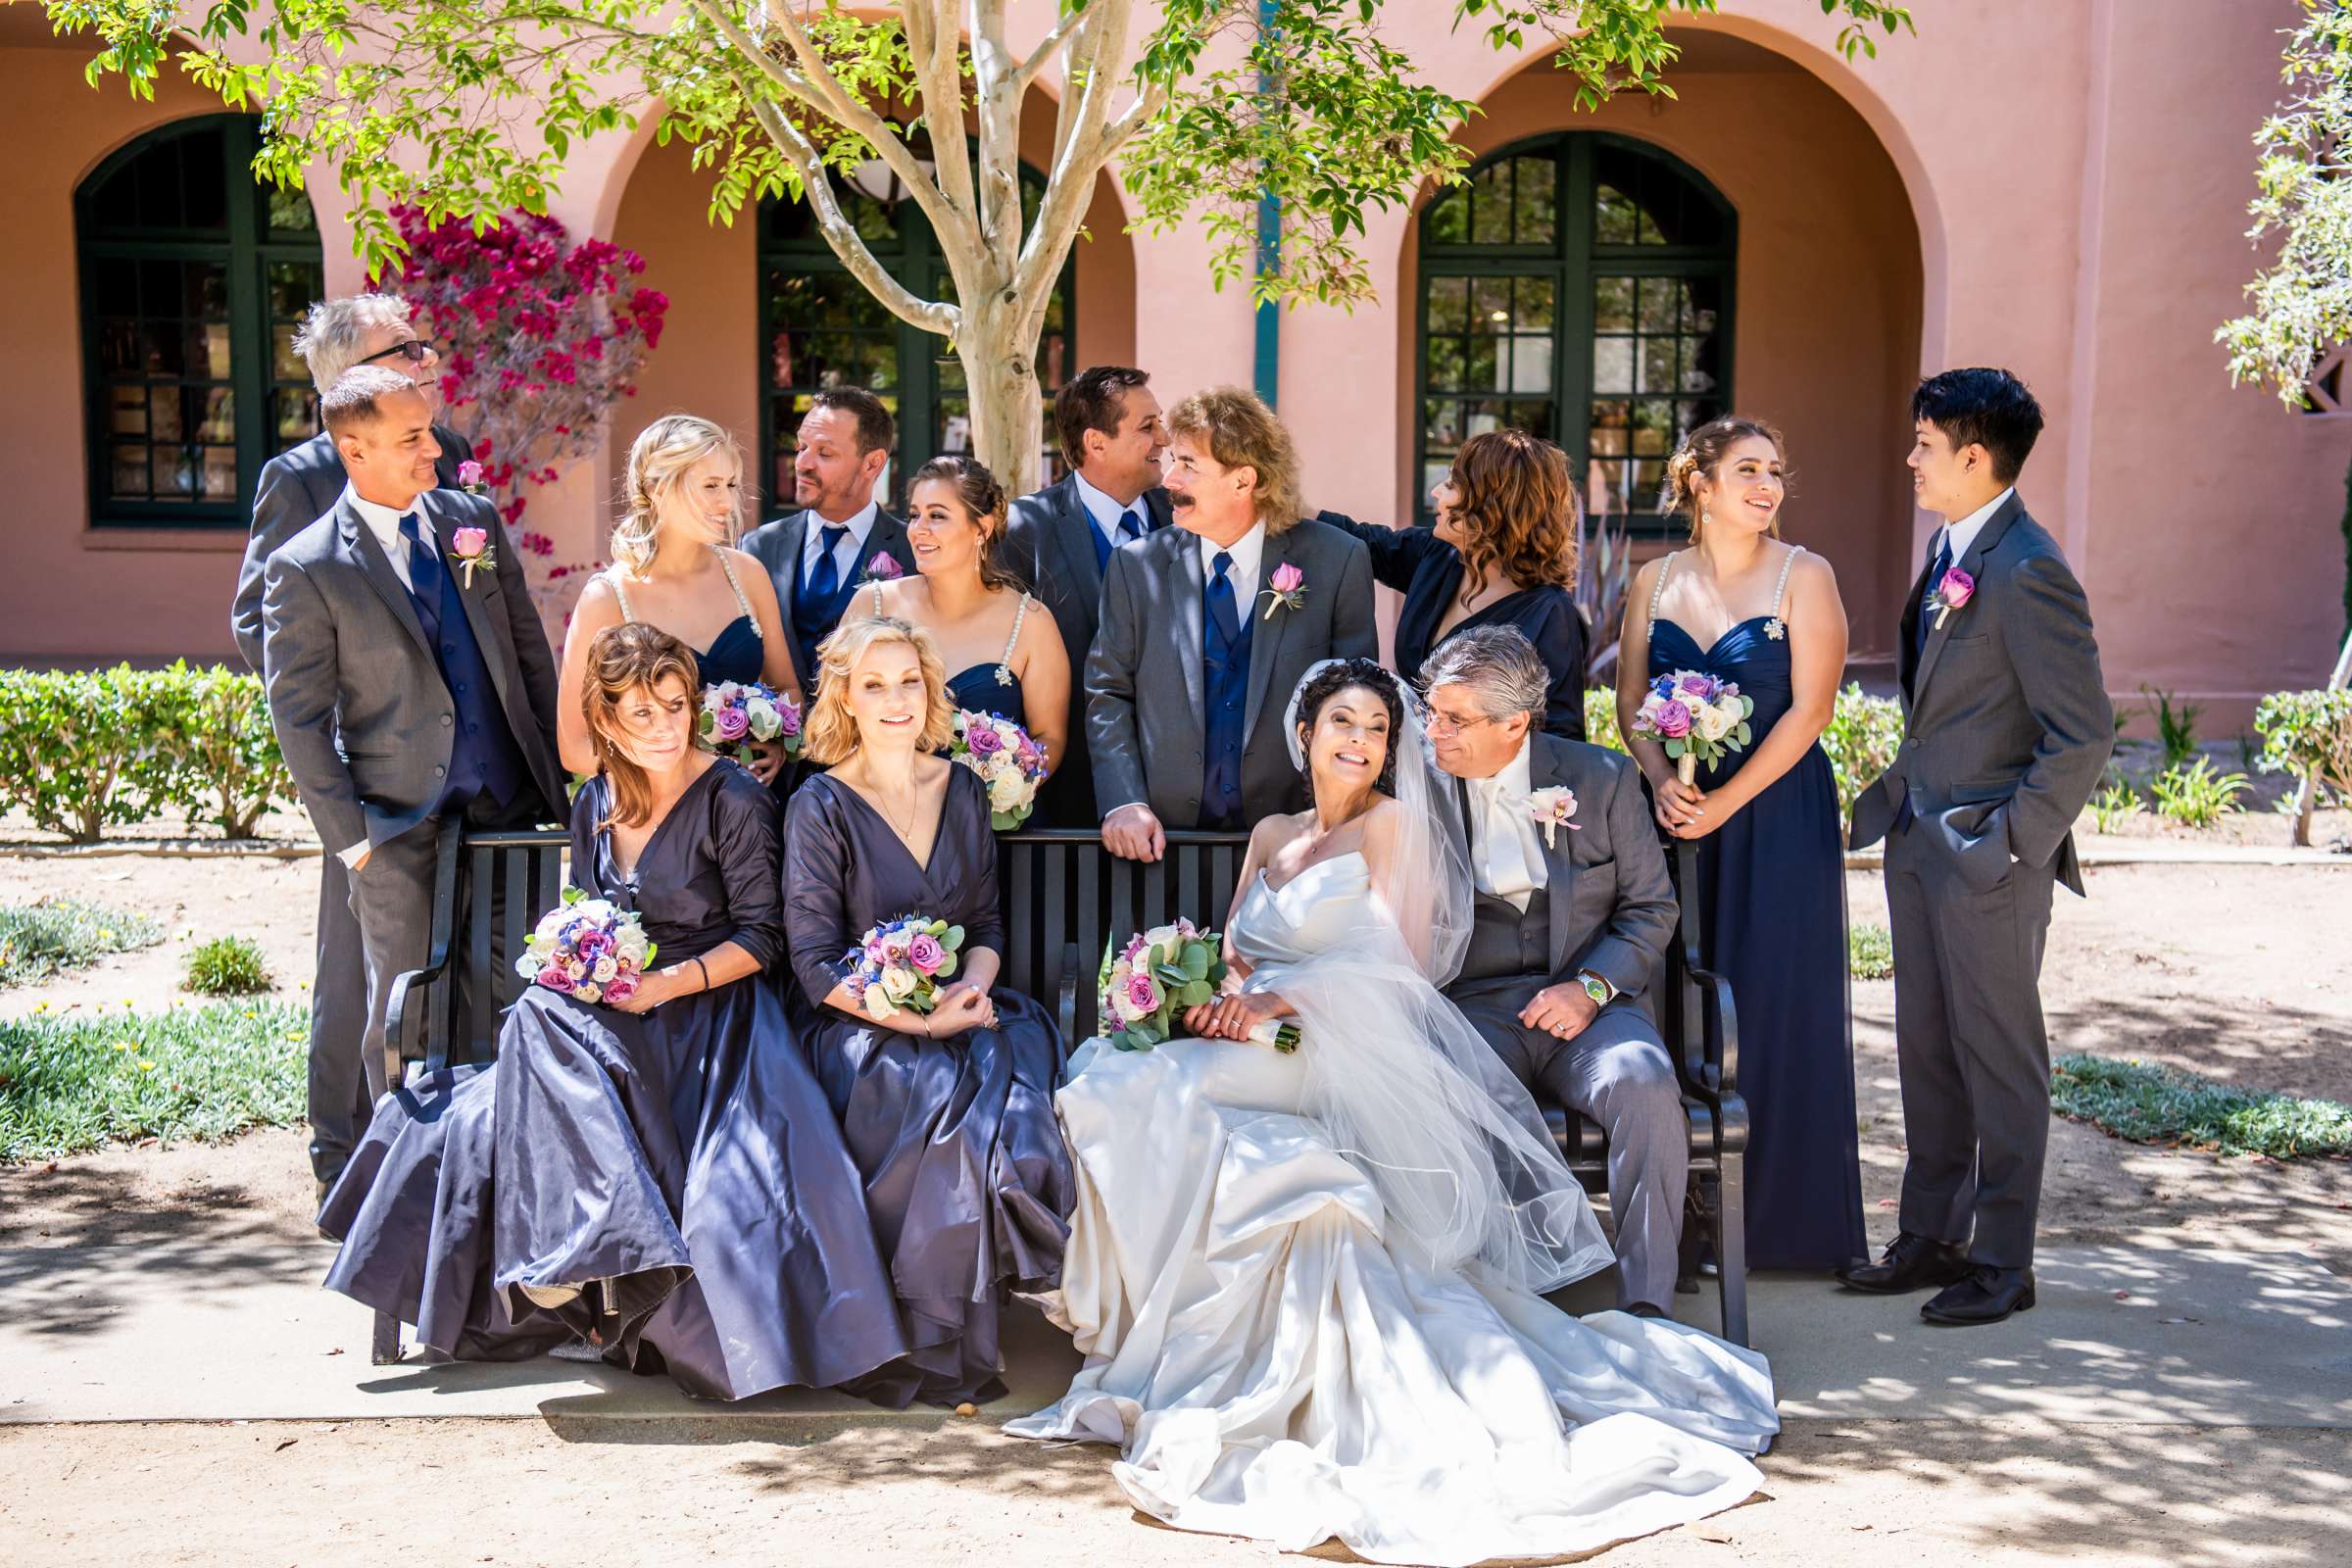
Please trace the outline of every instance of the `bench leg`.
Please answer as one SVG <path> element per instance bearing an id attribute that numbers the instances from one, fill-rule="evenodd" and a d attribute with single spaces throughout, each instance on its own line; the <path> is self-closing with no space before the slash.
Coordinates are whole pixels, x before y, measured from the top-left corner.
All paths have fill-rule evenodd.
<path id="1" fill-rule="evenodd" d="M 394 1314 L 378 1311 L 374 1316 L 371 1346 L 371 1363 L 377 1365 L 391 1365 L 402 1361 L 401 1334 L 402 1323 Z"/>
<path id="2" fill-rule="evenodd" d="M 1743 1154 L 1725 1154 L 1718 1186 L 1720 1197 L 1715 1208 L 1714 1242 L 1719 1272 L 1719 1292 L 1723 1338 L 1734 1344 L 1747 1348 L 1749 1341 L 1745 1271 L 1743 1178 Z"/>

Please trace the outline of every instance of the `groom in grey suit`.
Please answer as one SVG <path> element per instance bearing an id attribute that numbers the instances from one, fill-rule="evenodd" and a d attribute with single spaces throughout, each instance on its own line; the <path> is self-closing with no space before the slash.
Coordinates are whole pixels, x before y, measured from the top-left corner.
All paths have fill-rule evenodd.
<path id="1" fill-rule="evenodd" d="M 360 1050 L 367 1024 L 365 963 L 358 923 L 352 912 L 347 869 L 337 856 L 322 856 L 308 1064 L 312 1170 L 322 1194 L 338 1175 L 372 1108 Z M 232 604 L 232 636 L 249 670 L 263 672 L 263 595 L 268 559 L 276 549 L 335 506 L 348 480 L 331 433 L 323 431 L 265 463 L 256 487 L 251 532 Z M 382 365 L 433 395 L 440 356 L 415 332 L 409 303 L 391 295 L 365 294 L 322 301 L 313 307 L 293 342 L 321 395 L 354 365 Z M 431 433 L 441 452 L 434 468 L 440 487 L 460 487 L 460 465 L 471 458 L 470 444 L 458 432 L 436 423 Z"/>
<path id="2" fill-rule="evenodd" d="M 1456 778 L 1454 831 L 1466 850 L 1475 887 L 1472 934 L 1463 967 L 1446 995 L 1529 1090 L 1597 1122 L 1608 1136 L 1608 1182 L 1616 1241 L 1619 1307 L 1645 1316 L 1664 1316 L 1675 1286 L 1688 1165 L 1688 1124 L 1673 1064 L 1654 1021 L 1649 994 L 1676 927 L 1677 902 L 1636 768 L 1622 755 L 1542 732 L 1551 676 L 1533 643 L 1515 627 L 1465 630 L 1440 645 L 1423 671 L 1432 743 L 1440 768 Z M 1536 793 L 1555 787 L 1573 796 L 1574 813 L 1546 838 L 1535 820 Z"/>
<path id="3" fill-rule="evenodd" d="M 1305 788 L 1282 731 L 1283 705 L 1309 665 L 1323 659 L 1377 656 L 1369 555 L 1362 543 L 1328 524 L 1301 520 L 1295 449 L 1275 414 L 1250 390 L 1228 387 L 1189 396 L 1170 412 L 1167 484 L 1175 525 L 1109 553 L 1098 633 L 1086 663 L 1087 726 L 1104 847 L 1127 859 L 1157 860 L 1165 850 L 1165 828 L 1245 831 L 1269 814 L 1302 808 Z"/>
<path id="4" fill-rule="evenodd" d="M 384 1014 L 393 979 L 426 958 L 439 827 L 451 815 L 480 826 L 519 827 L 559 817 L 566 789 L 555 750 L 555 660 L 495 509 L 485 499 L 436 488 L 429 400 L 404 376 L 375 366 L 348 370 L 322 397 L 322 413 L 350 478 L 333 508 L 270 555 L 263 596 L 263 660 L 272 720 L 288 767 L 326 851 L 346 865 L 364 953 L 366 1008 L 361 1059 L 372 1103 L 388 1087 Z M 481 529 L 491 559 L 469 569 L 464 564 L 466 529 Z M 473 1031 L 486 1031 L 486 1005 L 465 1008 Z"/>
<path id="5" fill-rule="evenodd" d="M 2044 422 L 2033 395 L 2007 370 L 1968 368 L 1924 380 L 1913 397 L 1916 442 L 1909 460 L 1921 507 L 1945 518 L 1902 615 L 1898 662 L 1908 732 L 1894 763 L 1855 801 L 1851 841 L 1857 849 L 1884 840 L 1896 976 L 1896 1039 L 1908 1152 L 1896 1237 L 1881 1261 L 1840 1272 L 1849 1288 L 1888 1294 L 1944 1286 L 1921 1310 L 1931 1322 L 1959 1326 L 1996 1322 L 2035 1304 L 2032 1260 L 2050 1112 L 2048 1046 L 2037 988 L 2055 883 L 2083 892 L 2070 829 L 2095 789 L 2113 745 L 2113 722 L 2084 594 L 2053 538 L 2027 514 L 2014 483 Z"/>

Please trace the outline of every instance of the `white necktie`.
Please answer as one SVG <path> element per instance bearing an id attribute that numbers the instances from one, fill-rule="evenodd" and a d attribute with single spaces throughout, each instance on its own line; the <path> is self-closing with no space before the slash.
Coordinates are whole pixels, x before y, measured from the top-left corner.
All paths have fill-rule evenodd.
<path id="1" fill-rule="evenodd" d="M 1481 841 L 1476 879 L 1480 891 L 1505 899 L 1524 914 L 1537 883 L 1527 853 L 1527 835 L 1522 829 L 1530 808 L 1528 795 L 1493 778 L 1473 781 L 1470 786 L 1473 804 L 1479 813 Z"/>

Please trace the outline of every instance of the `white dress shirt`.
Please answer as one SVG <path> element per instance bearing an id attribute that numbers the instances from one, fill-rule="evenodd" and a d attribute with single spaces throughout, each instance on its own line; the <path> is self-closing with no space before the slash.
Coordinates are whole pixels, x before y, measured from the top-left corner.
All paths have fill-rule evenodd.
<path id="1" fill-rule="evenodd" d="M 1220 546 L 1204 535 L 1199 538 L 1204 582 L 1213 581 L 1216 573 L 1215 557 L 1221 553 L 1229 554 L 1233 561 L 1226 574 L 1233 591 L 1237 617 L 1246 620 L 1252 612 L 1257 595 L 1266 538 L 1265 524 L 1260 520 L 1232 545 Z"/>
<path id="2" fill-rule="evenodd" d="M 1951 562 L 1956 567 L 1988 519 L 2016 491 L 2011 485 L 1985 505 L 1959 521 L 1946 524 L 1944 545 L 1948 548 Z M 1935 558 L 1933 552 L 1930 557 L 1931 564 Z"/>
<path id="3" fill-rule="evenodd" d="M 865 558 L 865 545 L 879 514 L 878 503 L 871 501 L 849 518 L 836 524 L 810 509 L 805 535 L 800 580 L 805 583 L 808 581 L 822 551 L 824 527 L 841 526 L 850 530 L 835 548 L 834 557 L 838 582 L 848 584 L 858 580 Z"/>
<path id="4" fill-rule="evenodd" d="M 401 535 L 400 526 L 403 515 L 415 514 L 419 536 L 426 549 L 438 549 L 430 515 L 420 506 L 413 505 L 407 514 L 362 498 L 347 484 L 344 497 L 367 525 L 390 560 L 393 569 L 404 587 L 414 593 L 408 543 Z"/>
<path id="5" fill-rule="evenodd" d="M 1532 812 L 1532 767 L 1530 743 L 1524 740 L 1514 759 L 1491 778 L 1465 780 L 1468 795 L 1474 879 L 1478 891 L 1507 900 L 1524 914 L 1535 891 L 1547 886 L 1547 869 Z"/>
<path id="6" fill-rule="evenodd" d="M 1100 537 L 1114 550 L 1125 541 L 1120 537 L 1119 528 L 1123 516 L 1131 512 L 1135 514 L 1138 539 L 1150 531 L 1151 520 L 1149 509 L 1141 495 L 1132 503 L 1124 506 L 1087 481 L 1082 474 L 1073 470 L 1072 476 L 1079 499 Z"/>

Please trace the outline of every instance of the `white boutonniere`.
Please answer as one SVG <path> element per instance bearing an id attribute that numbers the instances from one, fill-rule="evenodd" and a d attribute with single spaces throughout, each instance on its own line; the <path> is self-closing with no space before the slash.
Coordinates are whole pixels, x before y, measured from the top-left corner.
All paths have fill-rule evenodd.
<path id="1" fill-rule="evenodd" d="M 1564 824 L 1572 831 L 1581 831 L 1581 825 L 1571 820 L 1578 809 L 1578 801 L 1572 790 L 1561 786 L 1553 786 L 1532 791 L 1529 797 L 1531 815 L 1544 832 L 1547 849 L 1556 848 L 1556 830 Z"/>
<path id="2" fill-rule="evenodd" d="M 1293 563 L 1285 562 L 1274 568 L 1261 595 L 1269 601 L 1263 618 L 1270 619 L 1276 609 L 1298 610 L 1303 604 L 1305 577 L 1303 571 Z"/>

